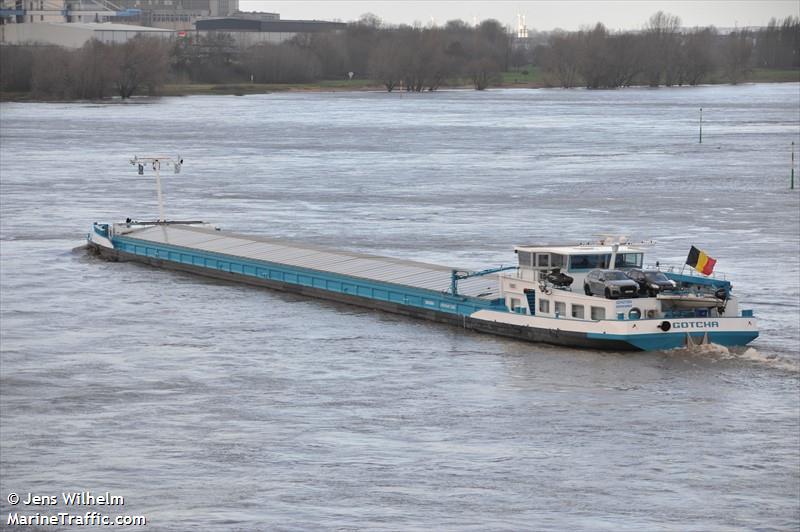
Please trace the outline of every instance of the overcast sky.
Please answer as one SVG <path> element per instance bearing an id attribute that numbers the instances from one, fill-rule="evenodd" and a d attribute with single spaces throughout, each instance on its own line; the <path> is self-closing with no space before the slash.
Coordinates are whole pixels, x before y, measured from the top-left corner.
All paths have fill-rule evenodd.
<path id="1" fill-rule="evenodd" d="M 413 24 L 416 20 L 426 26 L 433 19 L 437 25 L 452 19 L 461 19 L 467 22 L 495 18 L 504 24 L 516 27 L 518 13 L 526 16 L 527 27 L 539 30 L 551 30 L 555 28 L 574 30 L 601 22 L 611 29 L 640 29 L 651 14 L 661 10 L 680 17 L 684 26 L 702 26 L 733 27 L 766 25 L 771 17 L 781 19 L 787 16 L 800 16 L 800 0 L 633 0 L 623 1 L 577 0 L 547 1 L 469 0 L 423 1 L 419 0 L 323 1 L 290 0 L 286 1 L 252 0 L 240 0 L 240 9 L 244 11 L 266 11 L 279 13 L 282 19 L 306 19 L 350 21 L 358 19 L 362 14 L 370 12 L 390 24 Z"/>

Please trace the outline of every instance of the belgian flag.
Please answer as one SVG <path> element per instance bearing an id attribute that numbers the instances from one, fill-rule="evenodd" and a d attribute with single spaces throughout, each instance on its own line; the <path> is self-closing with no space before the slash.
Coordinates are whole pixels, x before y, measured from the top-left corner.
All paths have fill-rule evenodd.
<path id="1" fill-rule="evenodd" d="M 686 264 L 690 266 L 699 272 L 705 275 L 710 275 L 713 271 L 716 261 L 716 260 L 710 257 L 700 250 L 693 246 L 692 245 L 686 261 Z"/>

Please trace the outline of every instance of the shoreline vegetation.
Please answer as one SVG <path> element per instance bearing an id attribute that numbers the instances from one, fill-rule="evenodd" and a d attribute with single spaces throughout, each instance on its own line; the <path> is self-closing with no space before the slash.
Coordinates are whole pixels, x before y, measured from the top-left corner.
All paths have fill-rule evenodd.
<path id="1" fill-rule="evenodd" d="M 277 92 L 354 92 L 363 91 L 386 92 L 386 88 L 373 80 L 326 80 L 315 83 L 286 84 L 165 84 L 159 91 L 158 96 L 223 95 L 238 95 L 265 94 Z M 535 67 L 530 69 L 502 73 L 502 80 L 487 89 L 503 89 L 516 88 L 531 89 L 552 88 L 551 84 L 546 83 L 535 71 Z M 800 68 L 795 69 L 755 69 L 739 82 L 740 84 L 751 83 L 773 83 L 800 82 Z M 442 84 L 438 90 L 471 90 L 475 87 L 467 80 L 454 80 Z M 704 85 L 730 84 L 721 75 L 709 79 Z M 630 86 L 633 87 L 646 87 L 646 84 Z M 399 93 L 405 93 L 406 90 L 395 90 Z"/>
<path id="2" fill-rule="evenodd" d="M 317 82 L 305 83 L 169 83 L 162 85 L 152 94 L 136 95 L 140 97 L 173 97 L 199 95 L 249 95 L 288 92 L 386 92 L 386 88 L 373 80 L 324 80 Z M 534 70 L 502 72 L 502 80 L 487 89 L 532 89 L 553 88 L 552 84 L 546 83 Z M 800 68 L 793 69 L 754 69 L 738 84 L 761 83 L 800 83 Z M 39 101 L 83 101 L 92 99 L 55 100 L 50 98 L 38 98 L 28 92 L 16 92 L 0 91 L 0 101 L 10 102 Z M 442 84 L 438 90 L 472 90 L 473 86 L 467 80 L 455 80 Z M 718 85 L 731 83 L 720 76 L 709 78 L 703 85 Z M 645 84 L 629 85 L 629 88 L 649 87 Z M 105 100 L 119 100 L 119 97 L 105 98 Z M 406 90 L 395 90 L 399 94 L 404 94 Z"/>
<path id="3" fill-rule="evenodd" d="M 137 36 L 123 43 L 107 44 L 93 39 L 77 49 L 40 45 L 0 46 L 0 100 L 67 101 L 126 99 L 135 96 L 173 96 L 199 94 L 253 94 L 290 91 L 301 92 L 344 91 L 432 92 L 440 89 L 539 88 L 549 87 L 599 89 L 800 81 L 800 19 L 791 16 L 781 21 L 772 19 L 766 28 L 717 31 L 715 27 L 683 28 L 678 17 L 658 11 L 637 31 L 613 32 L 601 24 L 575 31 L 531 32 L 530 37 L 518 38 L 510 29 L 491 19 L 472 26 L 456 19 L 441 26 L 390 26 L 369 13 L 339 32 L 299 34 L 287 41 L 242 47 L 229 32 L 192 33 L 170 40 Z"/>
<path id="4" fill-rule="evenodd" d="M 158 96 L 221 95 L 236 95 L 263 94 L 277 92 L 348 92 L 369 91 L 386 92 L 386 88 L 373 80 L 324 80 L 316 83 L 258 84 L 254 83 L 214 84 L 166 84 L 160 88 Z M 500 73 L 503 79 L 486 89 L 504 89 L 515 88 L 530 89 L 553 88 L 553 85 L 546 82 L 535 71 L 535 66 L 530 69 Z M 783 83 L 800 82 L 800 68 L 794 69 L 755 69 L 739 82 L 739 84 L 755 83 Z M 438 90 L 473 90 L 474 88 L 469 80 L 453 80 L 442 84 Z M 703 85 L 730 84 L 722 75 L 710 77 Z M 647 87 L 646 83 L 628 87 Z M 394 89 L 399 93 L 408 92 L 403 89 Z"/>

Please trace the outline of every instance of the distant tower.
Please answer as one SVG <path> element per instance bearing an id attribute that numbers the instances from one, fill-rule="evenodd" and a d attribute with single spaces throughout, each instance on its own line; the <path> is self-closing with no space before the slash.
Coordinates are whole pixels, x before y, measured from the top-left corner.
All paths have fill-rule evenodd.
<path id="1" fill-rule="evenodd" d="M 517 15 L 518 20 L 517 29 L 517 33 L 516 35 L 518 39 L 528 39 L 528 32 L 525 19 L 527 15 L 521 14 Z"/>

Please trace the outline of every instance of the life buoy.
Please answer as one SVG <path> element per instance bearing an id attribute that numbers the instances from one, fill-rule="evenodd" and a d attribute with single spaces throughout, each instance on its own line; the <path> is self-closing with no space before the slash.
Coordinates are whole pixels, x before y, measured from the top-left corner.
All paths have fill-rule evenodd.
<path id="1" fill-rule="evenodd" d="M 637 320 L 641 318 L 641 311 L 639 308 L 633 307 L 628 313 L 628 318 L 631 320 Z"/>
<path id="2" fill-rule="evenodd" d="M 663 321 L 659 326 L 658 324 L 658 328 L 665 332 L 669 331 L 671 328 L 671 323 L 668 321 Z"/>
<path id="3" fill-rule="evenodd" d="M 656 314 L 656 310 L 655 309 L 651 309 L 647 311 L 647 318 L 650 319 L 655 318 Z"/>

